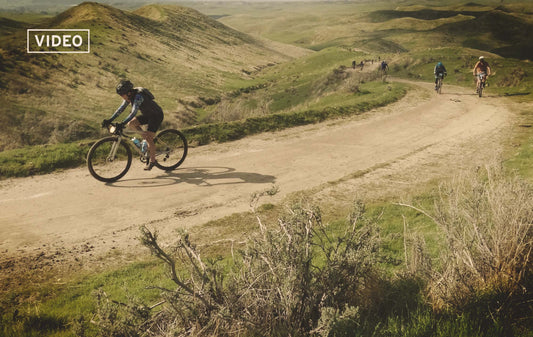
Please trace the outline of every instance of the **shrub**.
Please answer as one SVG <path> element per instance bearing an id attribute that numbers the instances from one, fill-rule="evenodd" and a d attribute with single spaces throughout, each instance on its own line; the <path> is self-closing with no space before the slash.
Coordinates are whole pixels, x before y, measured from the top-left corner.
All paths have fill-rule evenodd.
<path id="1" fill-rule="evenodd" d="M 301 335 L 338 328 L 325 318 L 333 315 L 345 318 L 336 322 L 345 326 L 347 319 L 353 323 L 357 316 L 357 307 L 366 307 L 365 296 L 371 289 L 375 276 L 374 265 L 377 260 L 379 241 L 376 227 L 364 217 L 364 208 L 362 204 L 358 204 L 352 217 L 351 226 L 339 235 L 335 235 L 321 221 L 320 210 L 297 207 L 293 208 L 288 215 L 280 219 L 278 228 L 270 231 L 263 227 L 260 235 L 254 238 L 242 253 L 242 259 L 237 265 L 236 284 L 240 285 L 239 297 L 242 307 L 239 311 L 243 322 L 250 322 L 252 330 L 261 335 Z M 327 326 L 320 326 L 318 321 L 328 322 Z"/>
<path id="2" fill-rule="evenodd" d="M 359 325 L 359 311 L 368 311 L 369 303 L 368 296 L 373 290 L 376 273 L 374 269 L 378 253 L 379 239 L 377 230 L 372 220 L 365 217 L 363 204 L 358 203 L 344 232 L 333 231 L 321 221 L 320 209 L 295 206 L 279 222 L 277 226 L 269 229 L 259 221 L 260 231 L 250 239 L 243 250 L 224 263 L 222 258 L 203 260 L 185 232 L 181 232 L 174 247 L 170 249 L 163 249 L 159 244 L 157 235 L 143 226 L 141 240 L 152 252 L 168 266 L 170 279 L 175 283 L 176 289 L 160 288 L 165 305 L 163 309 L 148 319 L 143 316 L 148 306 L 136 304 L 121 304 L 105 301 L 105 306 L 100 305 L 97 325 L 102 336 L 121 334 L 116 328 L 123 329 L 125 334 L 135 331 L 141 331 L 148 335 L 216 336 L 239 335 L 307 335 L 312 334 L 326 336 L 332 330 L 338 335 L 346 335 Z"/>
<path id="3" fill-rule="evenodd" d="M 508 177 L 500 167 L 491 166 L 474 174 L 468 174 L 452 182 L 443 184 L 440 189 L 440 197 L 436 203 L 433 218 L 445 234 L 449 251 L 442 256 L 442 271 L 436 274 L 429 291 L 435 308 L 440 309 L 446 308 L 461 312 L 469 312 L 506 323 L 515 321 L 531 316 L 533 309 L 530 304 L 533 299 L 533 267 L 531 254 L 533 249 L 533 191 L 530 185 L 516 177 Z"/>

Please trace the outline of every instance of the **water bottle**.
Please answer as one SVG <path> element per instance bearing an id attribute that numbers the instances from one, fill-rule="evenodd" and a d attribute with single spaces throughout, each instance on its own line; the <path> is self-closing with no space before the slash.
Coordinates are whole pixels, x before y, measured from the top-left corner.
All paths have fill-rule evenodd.
<path id="1" fill-rule="evenodd" d="M 134 138 L 131 139 L 134 144 L 140 149 L 141 149 L 141 141 L 138 139 L 134 137 Z"/>
<path id="2" fill-rule="evenodd" d="M 148 145 L 146 140 L 144 140 L 141 142 L 141 146 L 140 148 L 142 152 L 142 153 L 146 153 L 148 149 Z"/>

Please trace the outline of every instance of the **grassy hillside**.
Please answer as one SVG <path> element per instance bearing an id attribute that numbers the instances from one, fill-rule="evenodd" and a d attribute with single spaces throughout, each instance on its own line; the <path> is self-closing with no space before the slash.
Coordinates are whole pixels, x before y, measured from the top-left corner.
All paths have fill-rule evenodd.
<path id="1" fill-rule="evenodd" d="M 91 54 L 26 54 L 26 29 L 33 25 L 6 19 L 2 22 L 8 32 L 0 38 L 0 126 L 0 150 L 36 144 L 65 142 L 96 135 L 99 121 L 112 113 L 120 103 L 120 98 L 114 94 L 114 87 L 120 78 L 128 77 L 137 85 L 148 87 L 154 92 L 158 101 L 167 112 L 166 122 L 174 126 L 180 123 L 180 98 L 191 96 L 212 96 L 222 91 L 236 89 L 255 67 L 264 67 L 288 60 L 290 56 L 285 55 L 246 35 L 229 28 L 191 9 L 175 6 L 149 5 L 131 13 L 98 3 L 82 3 L 40 24 L 38 28 L 87 28 L 91 30 Z"/>
<path id="2" fill-rule="evenodd" d="M 284 64 L 264 70 L 249 87 L 223 95 L 217 104 L 204 107 L 204 121 L 211 122 L 225 122 L 250 117 L 259 117 L 281 112 L 290 113 L 306 110 L 320 110 L 330 106 L 347 107 L 358 102 L 365 102 L 387 94 L 386 85 L 381 83 L 379 75 L 370 64 L 368 71 L 362 72 L 348 67 L 354 58 L 362 59 L 368 56 L 363 53 L 355 53 L 343 47 L 331 47 Z"/>
<path id="3" fill-rule="evenodd" d="M 531 6 L 524 2 L 510 4 L 492 1 L 480 1 L 481 4 L 471 3 L 467 4 L 450 1 L 435 4 L 428 1 L 426 7 L 421 0 L 417 5 L 401 6 L 391 9 L 387 3 L 369 3 L 328 4 L 316 3 L 306 6 L 295 4 L 273 6 L 275 11 L 262 11 L 260 4 L 245 13 L 221 17 L 220 21 L 242 31 L 280 41 L 314 49 L 343 44 L 372 53 L 405 52 L 427 47 L 456 46 L 479 49 L 518 59 L 533 59 L 533 52 L 529 37 L 531 33 L 533 23 Z M 288 15 L 280 15 L 291 13 L 290 20 Z"/>

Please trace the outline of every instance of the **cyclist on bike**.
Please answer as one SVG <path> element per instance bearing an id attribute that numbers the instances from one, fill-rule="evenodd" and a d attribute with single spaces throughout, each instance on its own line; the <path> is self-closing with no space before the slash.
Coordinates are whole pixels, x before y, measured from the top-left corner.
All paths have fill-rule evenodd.
<path id="1" fill-rule="evenodd" d="M 447 74 L 446 68 L 445 67 L 442 62 L 438 62 L 434 68 L 435 82 L 435 90 L 439 89 L 438 88 L 437 85 L 438 79 L 439 77 L 444 78 Z"/>
<path id="2" fill-rule="evenodd" d="M 124 100 L 123 102 L 110 118 L 102 121 L 102 126 L 107 126 L 126 109 L 129 104 L 132 104 L 132 111 L 122 122 L 118 124 L 118 128 L 122 128 L 126 125 L 131 128 L 140 131 L 143 138 L 148 143 L 149 159 L 144 170 L 151 170 L 156 163 L 154 137 L 163 120 L 164 116 L 163 111 L 159 105 L 154 101 L 154 97 L 148 89 L 133 86 L 132 82 L 128 80 L 121 80 L 116 87 L 116 91 Z M 147 131 L 142 130 L 141 125 L 148 125 Z M 141 115 L 135 116 L 140 109 Z"/>
<path id="3" fill-rule="evenodd" d="M 473 71 L 473 75 L 476 76 L 476 88 L 479 87 L 479 86 L 481 79 L 480 77 L 484 77 L 483 84 L 482 82 L 483 87 L 485 85 L 486 77 L 490 76 L 491 74 L 491 69 L 489 65 L 485 60 L 483 56 L 479 56 L 479 60 L 475 65 Z"/>
<path id="4" fill-rule="evenodd" d="M 380 69 L 383 73 L 387 73 L 386 72 L 388 69 L 389 68 L 387 62 L 384 60 L 381 62 Z"/>

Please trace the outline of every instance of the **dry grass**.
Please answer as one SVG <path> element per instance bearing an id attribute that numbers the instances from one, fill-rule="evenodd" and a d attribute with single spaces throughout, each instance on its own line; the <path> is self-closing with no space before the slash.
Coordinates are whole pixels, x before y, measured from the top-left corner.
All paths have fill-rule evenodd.
<path id="1" fill-rule="evenodd" d="M 430 296 L 436 309 L 449 308 L 461 310 L 467 308 L 482 297 L 505 298 L 489 304 L 491 314 L 510 312 L 515 307 L 525 303 L 531 292 L 533 234 L 533 190 L 531 186 L 514 176 L 509 177 L 499 166 L 493 165 L 484 168 L 475 173 L 467 174 L 441 186 L 439 199 L 436 203 L 433 218 L 444 232 L 450 250 L 442 256 L 442 270 L 435 274 L 430 286 Z"/>

